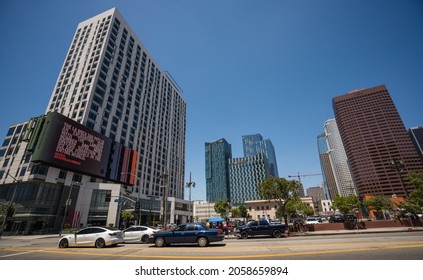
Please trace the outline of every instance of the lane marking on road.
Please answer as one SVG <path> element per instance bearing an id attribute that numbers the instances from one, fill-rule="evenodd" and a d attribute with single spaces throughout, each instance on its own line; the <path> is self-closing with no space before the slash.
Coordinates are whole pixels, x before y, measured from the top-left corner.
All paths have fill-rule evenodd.
<path id="1" fill-rule="evenodd" d="M 368 251 L 378 251 L 387 250 L 404 249 L 419 248 L 423 247 L 423 244 L 418 244 L 414 245 L 403 245 L 391 246 L 376 248 L 372 247 L 368 248 L 346 249 L 328 250 L 317 251 L 295 252 L 285 253 L 263 254 L 237 255 L 206 256 L 176 255 L 146 255 L 124 254 L 99 253 L 68 251 L 46 249 L 44 250 L 27 250 L 27 253 L 33 252 L 44 253 L 48 253 L 70 255 L 82 255 L 104 257 L 124 258 L 143 259 L 182 259 L 194 260 L 223 259 L 252 259 L 263 258 L 286 257 L 306 255 L 319 255 L 339 253 L 350 253 Z M 7 249 L 3 248 L 1 250 L 19 251 L 22 249 L 15 248 Z"/>
<path id="2" fill-rule="evenodd" d="M 19 255 L 21 255 L 33 253 L 36 251 L 25 251 L 27 252 L 23 252 L 12 254 L 0 256 L 0 258 L 4 258 L 13 257 Z"/>

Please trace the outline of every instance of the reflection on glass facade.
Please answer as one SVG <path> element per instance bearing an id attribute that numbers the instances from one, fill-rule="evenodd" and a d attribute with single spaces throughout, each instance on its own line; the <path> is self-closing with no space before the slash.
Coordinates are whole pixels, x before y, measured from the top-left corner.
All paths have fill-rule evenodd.
<path id="1" fill-rule="evenodd" d="M 205 159 L 206 191 L 206 198 L 208 202 L 215 202 L 221 200 L 230 200 L 229 181 L 229 168 L 228 163 L 232 156 L 231 146 L 225 139 L 221 139 L 214 142 L 205 143 Z"/>
<path id="2" fill-rule="evenodd" d="M 274 147 L 270 139 L 263 140 L 263 137 L 259 134 L 250 135 L 242 136 L 243 146 L 244 157 L 248 157 L 255 156 L 261 153 L 263 153 L 267 159 L 269 164 L 270 172 L 270 176 L 278 177 L 278 170 L 276 158 L 275 151 Z"/>
<path id="3" fill-rule="evenodd" d="M 332 171 L 330 167 L 329 170 L 326 170 L 324 162 L 327 156 L 328 149 L 326 139 L 325 133 L 323 132 L 318 135 L 317 140 L 319 156 L 321 166 L 323 181 L 323 185 L 325 192 L 326 199 L 331 199 L 331 192 L 330 192 L 328 183 L 327 178 L 327 173 L 332 173 Z M 337 195 L 337 190 L 336 193 Z"/>
<path id="4" fill-rule="evenodd" d="M 412 141 L 420 158 L 423 164 L 423 126 L 419 126 L 417 127 L 413 127 L 408 130 L 408 134 L 409 134 Z"/>
<path id="5" fill-rule="evenodd" d="M 268 178 L 270 173 L 268 161 L 264 154 L 261 153 L 254 156 L 230 159 L 229 164 L 231 205 L 237 206 L 238 205 L 242 205 L 245 201 L 254 200 L 259 200 L 260 198 L 256 187 L 265 179 Z"/>
<path id="6" fill-rule="evenodd" d="M 62 194 L 65 190 L 67 196 L 69 190 L 62 185 L 53 184 L 44 182 L 17 182 L 19 183 L 5 184 L 0 188 L 0 203 L 7 206 L 11 203 L 15 211 L 12 219 L 8 219 L 5 224 L 5 232 L 9 232 L 9 234 L 46 233 L 54 232 L 54 229 L 57 228 L 59 220 L 61 221 L 65 211 L 61 205 Z M 62 217 L 57 220 L 56 217 Z"/>
<path id="7" fill-rule="evenodd" d="M 319 152 L 323 174 L 325 175 L 325 187 L 332 200 L 336 195 L 345 196 L 352 194 L 357 194 L 349 166 L 347 157 L 342 140 L 340 136 L 337 124 L 335 119 L 330 119 L 324 123 L 324 132 L 318 136 L 318 144 Z"/>

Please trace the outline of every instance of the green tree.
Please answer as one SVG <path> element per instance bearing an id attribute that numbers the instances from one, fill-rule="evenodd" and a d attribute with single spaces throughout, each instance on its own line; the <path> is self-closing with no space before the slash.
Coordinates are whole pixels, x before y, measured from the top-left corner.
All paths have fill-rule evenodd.
<path id="1" fill-rule="evenodd" d="M 283 217 L 285 222 L 286 227 L 288 228 L 288 221 L 286 205 L 292 200 L 294 200 L 298 190 L 299 183 L 294 180 L 289 180 L 282 178 L 271 177 L 266 179 L 259 184 L 257 188 L 259 194 L 262 199 L 270 200 L 274 200 L 278 206 L 278 210 L 277 211 L 278 217 Z"/>
<path id="2" fill-rule="evenodd" d="M 346 214 L 350 213 L 354 210 L 359 208 L 360 203 L 359 199 L 356 195 L 352 194 L 351 194 L 347 196 L 341 196 L 337 195 L 333 200 L 331 208 L 334 210 L 338 209 L 342 214 Z"/>
<path id="3" fill-rule="evenodd" d="M 226 211 L 229 210 L 230 206 L 229 202 L 228 201 L 220 200 L 215 203 L 214 208 L 217 214 L 218 213 L 222 218 L 225 217 L 226 217 Z"/>
<path id="4" fill-rule="evenodd" d="M 237 218 L 241 217 L 241 212 L 239 208 L 233 208 L 232 207 L 231 212 L 233 218 Z"/>
<path id="5" fill-rule="evenodd" d="M 129 220 L 133 218 L 134 216 L 133 211 L 124 210 L 122 211 L 121 212 L 121 216 L 124 222 L 124 227 L 126 228 L 129 222 Z"/>
<path id="6" fill-rule="evenodd" d="M 406 200 L 399 203 L 398 206 L 404 213 L 411 213 L 415 215 L 418 213 L 422 213 L 423 211 L 423 172 L 418 173 L 414 172 L 410 172 L 407 176 L 408 181 L 409 180 L 411 184 L 415 186 L 415 190 L 411 192 Z"/>
<path id="7" fill-rule="evenodd" d="M 240 210 L 240 216 L 243 218 L 247 219 L 249 216 L 248 212 L 245 206 L 246 205 L 241 205 L 237 208 Z"/>
<path id="8" fill-rule="evenodd" d="M 298 194 L 293 194 L 293 199 L 289 201 L 286 205 L 286 211 L 289 216 L 304 215 L 313 215 L 314 213 L 313 209 L 306 203 L 301 200 Z"/>
<path id="9" fill-rule="evenodd" d="M 393 207 L 391 199 L 387 197 L 383 196 L 374 196 L 374 197 L 367 199 L 365 203 L 369 210 L 374 210 L 372 211 L 380 212 L 382 211 L 384 219 L 386 219 L 385 211 L 389 211 L 393 210 Z"/>
<path id="10" fill-rule="evenodd" d="M 411 184 L 415 186 L 417 188 L 409 194 L 409 201 L 422 211 L 423 209 L 423 172 L 418 173 L 412 172 L 413 173 L 409 173 L 407 177 Z"/>

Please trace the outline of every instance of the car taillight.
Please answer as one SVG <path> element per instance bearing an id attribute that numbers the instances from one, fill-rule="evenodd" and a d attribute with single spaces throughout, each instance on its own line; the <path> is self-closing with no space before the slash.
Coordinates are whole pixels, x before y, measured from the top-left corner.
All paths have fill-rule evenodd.
<path id="1" fill-rule="evenodd" d="M 110 236 L 114 236 L 118 234 L 116 233 L 109 233 Z"/>
<path id="2" fill-rule="evenodd" d="M 222 232 L 219 228 L 218 233 L 218 235 L 222 235 Z"/>

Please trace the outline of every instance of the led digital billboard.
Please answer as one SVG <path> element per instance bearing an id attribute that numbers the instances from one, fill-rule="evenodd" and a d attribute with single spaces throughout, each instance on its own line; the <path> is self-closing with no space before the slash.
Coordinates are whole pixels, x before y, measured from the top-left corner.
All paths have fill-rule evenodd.
<path id="1" fill-rule="evenodd" d="M 55 167 L 110 180 L 127 184 L 134 185 L 134 174 L 136 167 L 137 157 L 138 153 L 108 138 L 103 135 L 80 124 L 56 112 L 50 112 L 46 116 L 35 146 L 32 157 L 32 161 L 44 163 Z"/>

